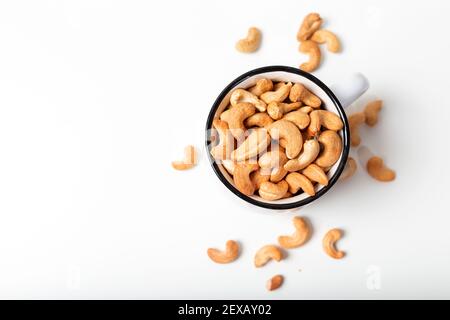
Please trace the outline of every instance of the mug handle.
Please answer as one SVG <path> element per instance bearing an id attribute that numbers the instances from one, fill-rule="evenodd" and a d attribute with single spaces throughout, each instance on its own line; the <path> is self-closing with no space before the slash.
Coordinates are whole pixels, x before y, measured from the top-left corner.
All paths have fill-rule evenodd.
<path id="1" fill-rule="evenodd" d="M 331 89 L 336 96 L 340 102 L 343 108 L 346 108 L 359 98 L 369 87 L 369 81 L 362 73 L 356 73 L 352 75 L 339 81 L 339 83 L 331 87 Z"/>

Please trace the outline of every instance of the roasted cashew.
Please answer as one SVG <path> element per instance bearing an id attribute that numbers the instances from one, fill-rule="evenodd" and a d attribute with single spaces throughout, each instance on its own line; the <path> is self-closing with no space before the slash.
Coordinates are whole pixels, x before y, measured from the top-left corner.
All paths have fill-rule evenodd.
<path id="1" fill-rule="evenodd" d="M 219 143 L 215 146 L 211 148 L 210 152 L 213 157 L 217 160 L 221 160 L 228 159 L 230 155 L 234 148 L 234 139 L 228 126 L 226 122 L 218 119 L 213 119 L 213 126 L 217 131 L 219 135 Z"/>
<path id="2" fill-rule="evenodd" d="M 266 174 L 263 169 L 260 168 L 259 170 L 255 171 L 250 174 L 250 179 L 252 182 L 254 186 L 255 190 L 259 190 L 262 183 L 270 180 L 270 173 Z"/>
<path id="3" fill-rule="evenodd" d="M 322 185 L 327 186 L 328 184 L 328 177 L 327 175 L 322 168 L 315 164 L 311 164 L 302 170 L 302 174 L 306 176 L 309 180 L 316 182 L 317 182 Z"/>
<path id="4" fill-rule="evenodd" d="M 302 169 L 306 167 L 316 159 L 320 151 L 320 147 L 319 143 L 316 139 L 306 140 L 303 146 L 303 150 L 297 159 L 293 159 L 288 161 L 283 167 L 290 172 L 294 172 Z"/>
<path id="5" fill-rule="evenodd" d="M 323 168 L 331 167 L 333 165 L 337 162 L 342 152 L 342 142 L 340 136 L 335 131 L 331 130 L 326 130 L 319 135 L 318 141 L 322 144 L 323 148 L 322 152 L 319 155 L 315 162 L 318 165 Z"/>
<path id="6" fill-rule="evenodd" d="M 262 128 L 253 129 L 250 134 L 244 142 L 236 149 L 231 153 L 231 159 L 238 162 L 255 157 L 261 153 L 266 150 L 270 142 L 270 137 L 266 129 Z"/>
<path id="7" fill-rule="evenodd" d="M 281 199 L 285 195 L 288 190 L 288 185 L 286 181 L 283 180 L 277 183 L 269 182 L 263 182 L 260 186 L 259 190 L 259 194 L 263 199 L 270 200 L 276 200 Z"/>
<path id="8" fill-rule="evenodd" d="M 272 102 L 268 104 L 267 108 L 267 112 L 272 119 L 277 120 L 282 119 L 283 115 L 289 112 L 297 109 L 301 107 L 302 103 L 301 102 L 289 103 L 276 102 Z"/>
<path id="9" fill-rule="evenodd" d="M 372 156 L 368 161 L 366 167 L 368 172 L 370 176 L 379 181 L 386 182 L 392 181 L 395 179 L 396 175 L 395 171 L 392 170 L 384 165 L 384 162 L 382 158 L 376 156 Z"/>
<path id="10" fill-rule="evenodd" d="M 226 247 L 225 251 L 221 251 L 217 249 L 213 248 L 209 248 L 207 251 L 207 254 L 211 260 L 217 263 L 224 264 L 229 263 L 234 261 L 238 258 L 239 254 L 239 245 L 236 241 L 232 240 L 228 240 L 226 243 Z"/>
<path id="11" fill-rule="evenodd" d="M 320 132 L 322 126 L 330 130 L 337 131 L 343 129 L 343 123 L 340 117 L 336 114 L 332 112 L 325 110 L 315 110 L 310 113 L 309 116 L 311 120 L 308 130 L 308 133 L 313 136 Z"/>
<path id="12" fill-rule="evenodd" d="M 320 27 L 322 23 L 322 19 L 318 13 L 310 13 L 305 17 L 297 34 L 297 40 L 300 41 L 304 41 L 309 39 Z"/>
<path id="13" fill-rule="evenodd" d="M 365 122 L 365 115 L 363 112 L 359 112 L 349 116 L 348 119 L 350 130 L 351 147 L 352 146 L 358 146 L 361 142 L 361 138 L 359 132 L 359 126 L 363 123 Z"/>
<path id="14" fill-rule="evenodd" d="M 255 267 L 261 267 L 268 263 L 272 259 L 278 262 L 282 260 L 283 258 L 283 253 L 280 248 L 274 245 L 266 245 L 259 249 L 255 255 L 254 260 Z"/>
<path id="15" fill-rule="evenodd" d="M 278 241 L 279 245 L 283 248 L 288 249 L 296 248 L 302 245 L 309 239 L 310 235 L 310 229 L 306 221 L 302 218 L 297 216 L 293 218 L 293 223 L 296 230 L 291 236 L 279 236 Z"/>
<path id="16" fill-rule="evenodd" d="M 284 82 L 278 82 L 276 83 L 275 83 L 272 90 L 275 91 L 279 90 L 278 89 L 288 83 Z"/>
<path id="17" fill-rule="evenodd" d="M 244 123 L 247 128 L 255 127 L 266 127 L 273 123 L 273 119 L 266 113 L 264 112 L 260 112 L 253 115 L 246 119 Z"/>
<path id="18" fill-rule="evenodd" d="M 284 115 L 283 120 L 287 120 L 292 122 L 297 125 L 297 127 L 301 130 L 305 129 L 310 123 L 310 116 L 306 113 L 300 110 L 296 110 L 298 111 L 293 111 L 288 113 Z"/>
<path id="19" fill-rule="evenodd" d="M 321 105 L 321 100 L 302 85 L 302 84 L 297 83 L 292 86 L 289 96 L 290 101 L 295 102 L 301 101 L 302 102 L 307 106 L 309 106 L 313 108 L 319 108 Z"/>
<path id="20" fill-rule="evenodd" d="M 250 92 L 240 88 L 239 89 L 235 89 L 232 93 L 230 97 L 230 104 L 234 107 L 238 105 L 240 103 L 245 102 L 253 104 L 256 109 L 261 112 L 267 111 L 266 110 L 266 104 L 262 101 L 255 95 Z"/>
<path id="21" fill-rule="evenodd" d="M 299 51 L 301 52 L 309 55 L 309 61 L 301 64 L 300 69 L 307 72 L 311 72 L 315 70 L 319 67 L 321 60 L 321 52 L 319 47 L 317 43 L 313 41 L 309 40 L 307 40 L 303 42 L 302 41 L 299 47 Z"/>
<path id="22" fill-rule="evenodd" d="M 278 120 L 269 126 L 268 129 L 270 136 L 275 140 L 284 139 L 286 142 L 285 150 L 286 148 L 286 155 L 289 159 L 293 159 L 299 154 L 301 150 L 303 145 L 303 141 L 302 136 L 298 127 L 291 122 L 286 120 Z"/>
<path id="23" fill-rule="evenodd" d="M 248 31 L 246 38 L 242 39 L 237 42 L 235 46 L 237 50 L 243 53 L 250 53 L 254 52 L 259 48 L 261 41 L 261 33 L 259 29 L 255 27 L 251 27 Z"/>
<path id="24" fill-rule="evenodd" d="M 283 85 L 275 91 L 268 91 L 262 94 L 260 97 L 266 104 L 268 104 L 272 102 L 283 102 L 289 95 L 292 85 L 290 82 Z"/>
<path id="25" fill-rule="evenodd" d="M 350 178 L 355 173 L 357 168 L 357 164 L 355 160 L 351 157 L 348 157 L 346 164 L 339 178 L 340 181 L 343 180 Z"/>
<path id="26" fill-rule="evenodd" d="M 266 287 L 268 291 L 272 291 L 277 289 L 280 288 L 283 282 L 284 278 L 282 275 L 275 275 L 266 282 Z"/>
<path id="27" fill-rule="evenodd" d="M 245 102 L 237 104 L 229 109 L 225 111 L 220 115 L 220 119 L 228 124 L 229 129 L 231 133 L 238 141 L 242 140 L 245 134 L 246 129 L 244 125 L 244 120 L 255 113 L 255 108 L 253 104 Z"/>
<path id="28" fill-rule="evenodd" d="M 327 45 L 327 49 L 331 52 L 336 53 L 340 51 L 340 44 L 339 40 L 336 35 L 332 32 L 328 30 L 323 29 L 317 31 L 312 35 L 311 40 L 316 42 L 320 44 L 326 43 Z"/>
<path id="29" fill-rule="evenodd" d="M 250 196 L 255 192 L 255 188 L 250 178 L 250 173 L 259 169 L 258 163 L 237 163 L 235 165 L 233 179 L 235 185 L 238 190 L 244 194 Z"/>
<path id="30" fill-rule="evenodd" d="M 302 107 L 298 110 L 303 112 L 307 114 L 308 114 L 315 109 L 313 109 L 313 108 L 309 106 L 304 106 L 306 107 Z"/>
<path id="31" fill-rule="evenodd" d="M 273 82 L 269 79 L 264 78 L 259 80 L 258 80 L 255 86 L 251 87 L 248 91 L 258 97 L 262 94 L 273 89 Z"/>
<path id="32" fill-rule="evenodd" d="M 309 179 L 303 175 L 297 172 L 291 172 L 286 176 L 285 181 L 288 183 L 289 187 L 289 191 L 293 194 L 295 194 L 301 189 L 306 193 L 311 196 L 315 196 L 315 190 L 313 185 Z"/>
<path id="33" fill-rule="evenodd" d="M 382 109 L 383 101 L 381 100 L 376 100 L 367 104 L 364 110 L 365 118 L 365 123 L 368 125 L 372 127 L 376 125 L 378 121 L 378 114 L 381 109 Z"/>
<path id="34" fill-rule="evenodd" d="M 223 166 L 227 171 L 230 175 L 234 175 L 235 163 L 235 162 L 229 159 L 225 159 L 221 161 Z"/>
<path id="35" fill-rule="evenodd" d="M 339 229 L 333 229 L 328 231 L 325 235 L 323 239 L 323 248 L 326 253 L 331 257 L 335 259 L 340 259 L 344 257 L 345 253 L 345 252 L 337 250 L 335 246 L 335 244 L 342 236 L 342 231 Z"/>
<path id="36" fill-rule="evenodd" d="M 184 160 L 180 161 L 173 161 L 172 163 L 172 167 L 177 170 L 185 170 L 190 169 L 194 167 L 197 161 L 196 151 L 194 146 L 190 145 L 185 147 L 184 152 Z"/>
<path id="37" fill-rule="evenodd" d="M 259 158 L 258 163 L 264 173 L 270 172 L 270 181 L 275 183 L 281 181 L 288 172 L 284 169 L 284 166 L 288 160 L 288 159 L 283 149 L 278 148 L 267 152 Z"/>

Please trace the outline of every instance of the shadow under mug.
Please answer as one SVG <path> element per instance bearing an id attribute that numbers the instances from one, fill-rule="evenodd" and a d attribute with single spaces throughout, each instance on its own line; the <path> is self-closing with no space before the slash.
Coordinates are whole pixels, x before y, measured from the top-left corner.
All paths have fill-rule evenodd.
<path id="1" fill-rule="evenodd" d="M 368 89 L 369 84 L 366 78 L 361 74 L 357 73 L 341 81 L 331 89 L 314 76 L 299 69 L 286 66 L 268 66 L 249 71 L 240 76 L 227 85 L 219 95 L 215 101 L 208 116 L 206 124 L 206 149 L 212 168 L 219 179 L 229 190 L 242 199 L 252 204 L 263 208 L 280 210 L 296 208 L 306 205 L 316 200 L 332 188 L 337 181 L 345 166 L 350 148 L 350 134 L 348 121 L 344 109 L 364 93 Z M 327 186 L 315 185 L 316 192 L 314 196 L 310 196 L 303 192 L 292 197 L 273 201 L 266 200 L 256 195 L 248 196 L 240 192 L 234 185 L 232 176 L 228 173 L 226 169 L 211 156 L 210 149 L 213 145 L 211 143 L 211 135 L 212 123 L 214 119 L 219 117 L 222 112 L 228 106 L 231 93 L 234 89 L 241 88 L 246 89 L 256 84 L 256 82 L 263 78 L 268 78 L 275 82 L 277 81 L 299 83 L 303 84 L 306 88 L 321 99 L 323 108 L 336 114 L 343 120 L 344 127 L 339 133 L 343 142 L 343 149 L 339 159 L 328 172 L 329 182 Z"/>

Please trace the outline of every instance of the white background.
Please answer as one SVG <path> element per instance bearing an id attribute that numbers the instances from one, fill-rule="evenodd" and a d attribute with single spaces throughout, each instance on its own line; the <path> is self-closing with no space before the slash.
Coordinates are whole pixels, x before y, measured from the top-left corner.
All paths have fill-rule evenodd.
<path id="1" fill-rule="evenodd" d="M 323 298 L 450 298 L 450 281 L 449 128 L 448 82 L 450 47 L 446 34 L 450 27 L 447 1 L 359 1 L 196 1 L 0 1 L 0 298 L 275 298 L 298 299 Z M 297 66 L 307 58 L 297 51 L 296 32 L 303 17 L 312 10 L 321 13 L 327 27 L 338 34 L 343 44 L 343 53 L 336 55 L 325 52 L 322 67 L 314 74 L 329 85 L 358 70 L 370 78 L 371 90 L 352 107 L 359 110 L 371 98 L 382 98 L 385 104 L 378 127 L 361 129 L 364 143 L 397 171 L 397 181 L 385 184 L 374 181 L 361 168 L 352 180 L 339 184 L 317 202 L 295 213 L 273 212 L 252 207 L 230 193 L 214 175 L 203 151 L 204 126 L 208 112 L 218 93 L 234 78 L 255 67 L 277 64 Z M 305 247 L 289 251 L 288 259 L 256 270 L 252 265 L 253 253 L 262 245 L 275 242 L 278 235 L 292 232 L 291 217 L 297 213 L 309 218 L 314 227 L 313 237 Z M 216 265 L 205 256 L 207 247 L 223 247 L 227 239 L 238 239 L 243 247 L 240 259 L 231 265 Z M 349 254 L 340 262 L 327 257 L 321 250 L 322 235 L 331 227 L 340 227 L 347 233 L 338 245 Z M 253 24 L 263 30 L 263 45 L 256 54 L 244 55 L 235 51 L 234 44 Z M 193 171 L 175 172 L 169 162 L 181 157 L 185 144 L 195 144 L 201 151 L 200 163 Z M 287 277 L 282 289 L 269 293 L 264 288 L 266 279 L 279 272 Z"/>

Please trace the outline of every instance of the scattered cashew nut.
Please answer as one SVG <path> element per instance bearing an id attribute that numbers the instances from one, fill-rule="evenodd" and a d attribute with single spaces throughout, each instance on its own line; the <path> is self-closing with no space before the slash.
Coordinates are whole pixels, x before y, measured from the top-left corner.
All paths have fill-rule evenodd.
<path id="1" fill-rule="evenodd" d="M 237 162 L 252 158 L 256 156 L 262 152 L 266 150 L 270 142 L 270 137 L 266 129 L 262 128 L 258 128 L 252 130 L 252 131 L 245 141 L 236 149 L 231 153 L 231 159 Z"/>
<path id="2" fill-rule="evenodd" d="M 229 129 L 231 133 L 238 141 L 242 140 L 245 134 L 246 129 L 244 125 L 244 120 L 255 113 L 255 108 L 253 104 L 245 102 L 236 104 L 236 105 L 225 111 L 220 115 L 220 119 L 228 124 Z"/>
<path id="3" fill-rule="evenodd" d="M 276 290 L 276 289 L 280 288 L 283 282 L 284 278 L 282 275 L 275 275 L 267 281 L 266 286 L 267 290 L 270 291 Z"/>
<path id="4" fill-rule="evenodd" d="M 384 162 L 382 158 L 375 156 L 373 156 L 368 160 L 366 168 L 370 176 L 379 181 L 386 182 L 392 181 L 395 179 L 396 175 L 395 171 L 392 170 L 384 165 Z"/>
<path id="5" fill-rule="evenodd" d="M 289 185 L 289 189 L 288 189 L 290 193 L 295 194 L 301 189 L 307 194 L 311 196 L 315 196 L 315 192 L 314 187 L 310 180 L 305 176 L 297 172 L 291 172 L 286 176 L 285 180 L 288 184 Z"/>
<path id="6" fill-rule="evenodd" d="M 263 199 L 270 200 L 277 200 L 283 198 L 283 197 L 286 193 L 287 192 L 289 187 L 286 181 L 283 180 L 277 183 L 269 182 L 263 182 L 260 186 L 259 190 L 259 194 Z"/>
<path id="7" fill-rule="evenodd" d="M 365 123 L 370 126 L 372 127 L 376 125 L 378 121 L 378 114 L 382 108 L 383 102 L 382 100 L 374 100 L 376 101 L 369 102 L 366 106 L 364 110 L 365 118 Z"/>
<path id="8" fill-rule="evenodd" d="M 248 91 L 256 96 L 259 96 L 264 93 L 273 89 L 273 82 L 269 79 L 264 78 L 259 80 L 258 80 L 255 86 L 251 87 Z"/>
<path id="9" fill-rule="evenodd" d="M 299 129 L 303 130 L 304 129 L 310 124 L 310 116 L 306 113 L 300 110 L 296 110 L 298 111 L 293 111 L 286 114 L 284 116 L 282 119 L 290 121 L 297 125 Z"/>
<path id="10" fill-rule="evenodd" d="M 269 133 L 272 138 L 276 140 L 283 139 L 287 142 L 285 147 L 286 151 L 286 156 L 290 159 L 295 158 L 300 152 L 302 148 L 303 144 L 303 139 L 299 129 L 296 125 L 289 121 L 285 120 L 278 120 L 270 125 L 268 128 Z"/>
<path id="11" fill-rule="evenodd" d="M 328 231 L 325 235 L 323 239 L 323 248 L 326 253 L 331 257 L 335 259 L 340 259 L 344 257 L 345 256 L 345 252 L 337 250 L 335 246 L 335 244 L 342 236 L 342 231 L 339 229 L 333 229 Z"/>
<path id="12" fill-rule="evenodd" d="M 248 31 L 246 38 L 242 39 L 237 42 L 235 46 L 237 50 L 243 53 L 250 53 L 254 52 L 259 48 L 261 41 L 261 33 L 259 29 L 255 27 L 251 27 Z"/>
<path id="13" fill-rule="evenodd" d="M 315 164 L 311 164 L 302 170 L 302 174 L 306 176 L 309 180 L 316 182 L 317 182 L 322 185 L 327 186 L 329 181 L 327 175 L 322 168 Z"/>
<path id="14" fill-rule="evenodd" d="M 213 119 L 213 126 L 217 131 L 219 135 L 219 143 L 215 146 L 211 148 L 210 152 L 214 159 L 219 160 L 227 159 L 230 155 L 234 148 L 234 140 L 229 129 L 228 124 L 224 121 L 217 119 Z"/>
<path id="15" fill-rule="evenodd" d="M 310 13 L 305 17 L 297 34 L 297 40 L 299 41 L 303 41 L 307 40 L 321 27 L 322 21 L 321 16 L 317 13 Z"/>
<path id="16" fill-rule="evenodd" d="M 315 162 L 318 165 L 323 168 L 331 167 L 333 165 L 338 161 L 342 152 L 342 142 L 340 136 L 335 131 L 331 130 L 326 130 L 319 135 L 318 141 L 322 144 L 323 148 L 322 152 L 319 155 Z"/>
<path id="17" fill-rule="evenodd" d="M 238 105 L 239 103 L 244 102 L 250 103 L 254 105 L 254 106 L 258 111 L 262 112 L 266 111 L 266 104 L 257 97 L 257 96 L 250 92 L 241 88 L 238 88 L 233 91 L 230 97 L 230 104 L 234 107 Z"/>
<path id="18" fill-rule="evenodd" d="M 293 159 L 288 161 L 283 167 L 290 172 L 298 171 L 306 167 L 316 159 L 320 151 L 320 147 L 319 143 L 316 139 L 306 140 L 303 146 L 303 150 L 297 159 Z"/>
<path id="19" fill-rule="evenodd" d="M 363 112 L 359 112 L 349 116 L 348 120 L 350 129 L 350 133 L 351 145 L 354 146 L 358 146 L 361 142 L 361 138 L 359 132 L 359 126 L 365 122 L 365 115 Z"/>
<path id="20" fill-rule="evenodd" d="M 307 40 L 300 43 L 299 50 L 301 52 L 309 55 L 309 61 L 301 64 L 300 69 L 306 72 L 311 72 L 315 70 L 319 67 L 321 60 L 321 52 L 319 47 L 317 43 L 313 41 L 309 40 Z"/>
<path id="21" fill-rule="evenodd" d="M 279 236 L 278 241 L 279 245 L 283 248 L 288 249 L 296 248 L 302 245 L 309 239 L 310 235 L 310 229 L 306 221 L 302 218 L 297 216 L 293 218 L 293 223 L 296 230 L 291 236 Z"/>
<path id="22" fill-rule="evenodd" d="M 263 266 L 268 263 L 272 259 L 278 262 L 282 260 L 283 258 L 283 253 L 280 248 L 274 245 L 266 245 L 259 249 L 255 255 L 254 260 L 254 265 L 258 268 Z"/>
<path id="23" fill-rule="evenodd" d="M 346 164 L 339 178 L 339 180 L 344 180 L 350 178 L 355 173 L 357 168 L 357 164 L 355 160 L 351 157 L 348 157 Z"/>
<path id="24" fill-rule="evenodd" d="M 268 91 L 262 94 L 260 97 L 266 104 L 268 104 L 272 102 L 282 102 L 289 96 L 292 85 L 293 84 L 289 82 L 289 83 L 284 84 L 279 88 L 275 91 Z"/>
<path id="25" fill-rule="evenodd" d="M 343 123 L 340 117 L 336 114 L 332 112 L 325 110 L 316 110 L 309 113 L 310 121 L 309 127 L 308 129 L 308 133 L 313 136 L 320 132 L 322 126 L 330 130 L 337 131 L 343 129 Z"/>
<path id="26" fill-rule="evenodd" d="M 238 190 L 244 194 L 250 196 L 255 192 L 255 187 L 253 183 L 250 178 L 250 173 L 259 169 L 258 163 L 237 163 L 235 165 L 233 179 L 235 185 Z"/>
<path id="27" fill-rule="evenodd" d="M 194 167 L 197 161 L 196 151 L 194 146 L 190 145 L 185 147 L 184 152 L 184 160 L 180 161 L 173 161 L 172 163 L 172 167 L 177 170 L 185 170 L 190 169 Z"/>
<path id="28" fill-rule="evenodd" d="M 309 106 L 313 108 L 319 108 L 321 105 L 321 100 L 302 85 L 302 84 L 297 83 L 292 86 L 289 96 L 290 101 L 295 102 L 301 101 L 302 102 L 307 106 Z"/>
<path id="29" fill-rule="evenodd" d="M 311 40 L 316 42 L 320 44 L 326 43 L 328 51 L 335 53 L 339 52 L 340 50 L 340 42 L 336 35 L 332 32 L 328 30 L 322 29 L 323 30 L 318 30 L 312 35 Z"/>
<path id="30" fill-rule="evenodd" d="M 238 258 L 239 254 L 239 245 L 236 241 L 232 240 L 228 240 L 226 243 L 226 247 L 225 251 L 221 251 L 217 249 L 211 248 L 207 249 L 207 254 L 211 260 L 217 263 L 224 264 L 226 264 L 234 261 Z"/>
<path id="31" fill-rule="evenodd" d="M 301 102 L 289 103 L 276 102 L 272 102 L 268 104 L 267 108 L 267 112 L 272 119 L 277 120 L 282 119 L 283 115 L 289 112 L 297 109 L 301 107 L 302 103 Z"/>

